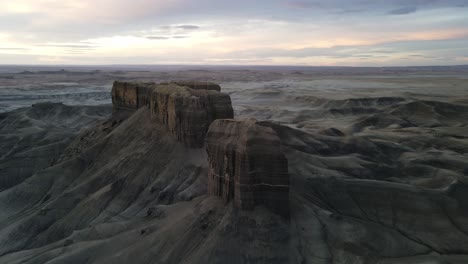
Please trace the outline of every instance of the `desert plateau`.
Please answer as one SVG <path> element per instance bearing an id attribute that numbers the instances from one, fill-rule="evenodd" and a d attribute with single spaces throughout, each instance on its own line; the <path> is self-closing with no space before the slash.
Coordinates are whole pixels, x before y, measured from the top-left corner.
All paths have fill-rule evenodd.
<path id="1" fill-rule="evenodd" d="M 61 263 L 294 263 L 468 264 L 468 67 L 399 67 L 179 66 L 128 66 L 90 67 L 1 66 L 0 71 L 0 263 L 18 264 Z"/>

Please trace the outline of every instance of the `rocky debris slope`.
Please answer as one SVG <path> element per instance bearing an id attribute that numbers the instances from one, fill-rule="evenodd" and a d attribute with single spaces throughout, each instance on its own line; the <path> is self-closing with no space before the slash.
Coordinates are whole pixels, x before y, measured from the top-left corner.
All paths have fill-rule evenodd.
<path id="1" fill-rule="evenodd" d="M 163 84 L 115 82 L 112 90 L 112 94 L 114 106 L 114 112 L 131 110 L 134 111 L 142 107 L 150 107 L 152 119 L 163 124 L 179 140 L 183 142 L 188 146 L 198 148 L 202 147 L 204 143 L 204 138 L 209 126 L 213 120 L 223 118 L 233 118 L 233 111 L 229 95 L 220 92 L 220 86 L 212 83 L 182 81 L 180 82 L 172 82 Z"/>
<path id="2" fill-rule="evenodd" d="M 34 174 L 48 167 L 57 161 L 68 145 L 79 132 L 88 128 L 93 127 L 98 123 L 108 117 L 110 113 L 110 106 L 69 106 L 58 103 L 40 103 L 28 108 L 23 108 L 10 112 L 2 114 L 0 121 L 0 192 L 10 188 L 22 182 L 30 177 Z"/>
<path id="3" fill-rule="evenodd" d="M 39 171 L 21 183 L 15 185 L 0 193 L 0 256 L 16 250 L 41 247 L 70 236 L 76 230 L 86 229 L 90 225 L 94 225 L 130 220 L 158 213 L 154 206 L 186 201 L 206 193 L 206 154 L 204 149 L 189 149 L 174 139 L 161 124 L 147 121 L 151 119 L 148 109 L 142 108 L 121 123 L 108 129 L 112 130 L 94 138 L 94 144 L 84 145 L 82 149 L 60 163 Z"/>
<path id="4" fill-rule="evenodd" d="M 261 122 L 261 125 L 273 128 L 281 139 L 283 150 L 289 162 L 291 211 L 291 226 L 307 230 L 299 236 L 298 247 L 304 260 L 312 259 L 318 263 L 463 263 L 468 260 L 468 231 L 464 223 L 468 223 L 467 200 L 462 194 L 468 189 L 467 178 L 462 176 L 441 183 L 434 189 L 412 185 L 411 183 L 402 184 L 405 180 L 404 169 L 393 164 L 396 157 L 412 148 L 401 146 L 394 146 L 367 138 L 353 136 L 312 134 L 268 122 Z M 452 167 L 467 167 L 466 162 L 451 157 Z M 419 179 L 434 177 L 420 172 Z M 408 163 L 401 166 L 416 165 L 412 159 L 408 159 Z M 431 166 L 442 166 L 436 163 Z"/>
<path id="5" fill-rule="evenodd" d="M 270 130 L 259 141 L 270 141 L 273 129 L 281 141 L 280 148 L 287 160 L 289 180 L 289 217 L 283 217 L 267 208 L 268 204 L 258 202 L 252 210 L 239 210 L 232 192 L 225 192 L 231 200 L 227 203 L 218 197 L 206 194 L 212 186 L 217 191 L 224 186 L 215 181 L 208 183 L 208 169 L 217 167 L 219 179 L 228 178 L 246 165 L 231 158 L 241 156 L 235 151 L 251 144 L 243 144 L 233 135 L 237 134 L 256 139 L 243 125 L 224 125 L 218 131 L 220 140 L 214 139 L 209 158 L 204 148 L 190 148 L 178 140 L 152 112 L 150 100 L 137 110 L 117 112 L 108 120 L 80 134 L 51 166 L 37 168 L 24 180 L 12 182 L 0 192 L 0 263 L 16 264 L 61 263 L 234 263 L 404 264 L 468 263 L 468 207 L 467 116 L 466 100 L 460 97 L 457 103 L 440 103 L 428 98 L 421 101 L 403 94 L 380 99 L 335 100 L 330 103 L 315 101 L 312 108 L 305 102 L 296 121 L 290 116 L 296 109 L 298 101 L 275 114 L 284 98 L 273 100 L 277 91 L 267 91 L 255 101 L 249 101 L 251 93 L 238 102 L 247 110 L 244 114 L 279 121 L 295 121 L 286 126 L 271 122 L 255 122 L 255 131 Z M 18 114 L 0 114 L 0 121 L 9 120 L 0 129 L 5 137 L 0 138 L 1 145 L 23 153 L 43 147 L 43 137 L 58 142 L 68 136 L 55 129 L 44 137 L 40 135 L 17 144 L 10 136 L 36 130 L 39 123 L 27 121 Z M 65 115 L 61 107 L 39 107 L 46 120 L 62 120 L 61 130 L 75 129 L 88 119 Z M 179 85 L 171 92 L 193 95 L 189 98 L 163 94 L 156 96 L 184 102 L 194 100 L 197 90 Z M 287 96 L 295 91 L 303 92 L 308 89 L 278 87 L 278 93 Z M 267 164 L 262 155 L 252 155 L 266 171 L 277 163 Z M 33 162 L 53 152 L 27 156 Z M 11 173 L 0 175 L 14 180 L 21 165 Z M 260 143 L 261 148 L 276 149 L 276 138 L 269 148 Z M 211 155 L 217 166 L 210 166 Z M 15 167 L 8 165 L 0 169 L 8 170 Z M 348 93 L 333 91 L 341 97 Z M 291 127 L 302 125 L 302 131 Z"/>
<path id="6" fill-rule="evenodd" d="M 252 210 L 239 210 L 233 202 L 226 204 L 217 197 L 206 195 L 208 183 L 208 157 L 205 149 L 193 149 L 176 140 L 163 124 L 151 121 L 151 111 L 144 107 L 120 119 L 111 119 L 79 135 L 66 153 L 65 158 L 0 192 L 0 263 L 18 264 L 55 263 L 202 263 L 350 263 L 362 264 L 441 263 L 465 264 L 468 260 L 467 244 L 466 183 L 461 180 L 442 190 L 432 190 L 410 185 L 385 181 L 389 176 L 396 177 L 396 172 L 377 165 L 394 155 L 395 150 L 367 139 L 336 133 L 332 135 L 312 134 L 276 124 L 255 122 L 259 132 L 269 127 L 274 130 L 281 141 L 281 149 L 288 160 L 289 188 L 289 218 L 282 217 L 259 204 Z M 12 131 L 31 129 L 31 123 L 17 122 Z M 43 109 L 49 117 L 57 116 L 59 108 Z M 67 125 L 78 126 L 80 118 Z M 227 135 L 226 131 L 237 131 L 223 129 L 220 135 Z M 263 138 L 268 139 L 273 132 L 269 131 Z M 31 141 L 32 146 L 41 141 Z"/>
<path id="7" fill-rule="evenodd" d="M 104 121 L 99 123 L 95 126 L 84 130 L 77 136 L 71 142 L 62 153 L 59 158 L 54 161 L 51 165 L 55 165 L 63 162 L 72 158 L 79 156 L 82 151 L 86 149 L 90 148 L 98 143 L 101 138 L 103 138 L 110 133 L 118 126 L 130 116 L 132 115 L 132 112 L 124 111 L 119 111 L 113 113 L 108 119 Z"/>
<path id="8" fill-rule="evenodd" d="M 208 193 L 213 195 L 222 196 L 225 202 L 232 200 L 237 207 L 244 209 L 252 209 L 257 205 L 263 204 L 275 212 L 285 216 L 289 216 L 289 185 L 288 162 L 281 150 L 280 139 L 272 128 L 259 126 L 255 119 L 243 119 L 239 120 L 219 119 L 212 123 L 206 137 L 206 146 L 208 154 L 209 169 L 208 174 Z"/>

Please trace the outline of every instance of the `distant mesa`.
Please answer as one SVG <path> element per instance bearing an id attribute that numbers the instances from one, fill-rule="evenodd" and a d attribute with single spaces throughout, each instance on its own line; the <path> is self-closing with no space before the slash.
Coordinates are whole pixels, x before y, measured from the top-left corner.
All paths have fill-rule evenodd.
<path id="1" fill-rule="evenodd" d="M 206 145 L 209 161 L 208 184 L 208 193 L 214 195 L 221 196 L 226 202 L 233 201 L 235 206 L 242 209 L 252 209 L 257 205 L 264 205 L 272 211 L 284 216 L 289 216 L 289 185 L 288 162 L 282 151 L 279 137 L 272 128 L 260 126 L 255 119 L 243 119 L 237 120 L 231 119 L 229 120 L 215 120 L 211 125 L 206 137 Z"/>
<path id="2" fill-rule="evenodd" d="M 21 72 L 17 73 L 20 74 L 26 75 L 33 74 L 55 74 L 66 73 L 70 73 L 70 72 L 64 69 L 59 70 L 43 71 L 34 71 L 25 70 Z"/>

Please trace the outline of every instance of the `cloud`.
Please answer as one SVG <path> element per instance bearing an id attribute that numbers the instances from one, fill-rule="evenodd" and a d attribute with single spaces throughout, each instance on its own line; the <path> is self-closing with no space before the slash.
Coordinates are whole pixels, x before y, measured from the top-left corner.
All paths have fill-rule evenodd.
<path id="1" fill-rule="evenodd" d="M 371 45 L 353 46 L 337 46 L 326 48 L 313 48 L 313 47 L 298 49 L 256 49 L 232 52 L 224 55 L 227 58 L 235 59 L 238 58 L 254 58 L 258 60 L 269 59 L 275 58 L 276 60 L 287 61 L 316 61 L 322 59 L 326 59 L 329 61 L 343 62 L 345 60 L 353 60 L 353 59 L 370 61 L 385 61 L 392 62 L 393 65 L 406 65 L 408 58 L 423 65 L 440 64 L 440 58 L 446 58 L 445 63 L 453 62 L 459 58 L 461 53 L 468 52 L 468 48 L 463 43 L 467 40 L 440 40 L 436 42 L 429 40 L 421 40 L 419 41 L 403 41 L 380 43 Z M 405 58 L 405 62 L 394 63 L 402 58 Z M 381 66 L 388 65 L 382 62 Z"/>
<path id="2" fill-rule="evenodd" d="M 103 21 L 112 22 L 112 20 L 133 18 L 162 12 L 178 5 L 179 0 L 155 0 L 151 1 L 143 0 L 92 0 L 73 1 L 51 0 L 17 0 L 13 1 L 2 1 L 0 4 L 0 13 L 15 14 L 43 14 L 49 18 L 56 19 L 58 18 L 63 19 L 85 21 L 93 20 L 94 21 Z"/>
<path id="3" fill-rule="evenodd" d="M 324 6 L 319 3 L 318 3 L 310 1 L 289 1 L 285 3 L 287 4 L 286 5 L 290 7 L 304 9 L 316 8 L 320 8 Z"/>
<path id="4" fill-rule="evenodd" d="M 467 0 L 401 0 L 381 1 L 359 0 L 329 0 L 325 1 L 317 0 L 284 0 L 283 3 L 292 9 L 307 9 L 315 11 L 333 12 L 340 13 L 346 13 L 346 10 L 364 10 L 369 13 L 376 12 L 380 12 L 390 10 L 390 14 L 406 14 L 413 13 L 417 10 L 427 10 L 441 8 L 466 7 L 468 4 Z"/>
<path id="5" fill-rule="evenodd" d="M 145 38 L 152 40 L 163 40 L 170 39 L 170 37 L 160 36 L 145 36 Z"/>
<path id="6" fill-rule="evenodd" d="M 170 25 L 160 26 L 152 29 L 146 30 L 132 34 L 137 37 L 141 37 L 152 40 L 166 40 L 171 38 L 176 39 L 189 38 L 193 31 L 201 28 L 200 26 L 194 25 L 174 25 Z"/>
<path id="7" fill-rule="evenodd" d="M 100 47 L 96 45 L 84 44 L 37 44 L 34 46 L 45 47 L 53 47 L 70 48 L 77 48 L 81 49 L 86 48 L 95 48 Z"/>
<path id="8" fill-rule="evenodd" d="M 82 0 L 78 1 L 48 0 L 5 0 L 0 2 L 0 32 L 11 32 L 18 39 L 22 41 L 38 42 L 51 41 L 59 42 L 70 41 L 113 35 L 138 28 L 153 23 L 156 19 L 162 23 L 168 19 L 166 14 L 172 14 L 171 10 L 179 9 L 181 0 L 131 0 Z"/>
<path id="9" fill-rule="evenodd" d="M 465 7 L 468 0 L 401 0 L 383 1 L 361 0 L 244 0 L 230 1 L 208 0 L 82 0 L 78 1 L 48 0 L 0 0 L 0 37 L 2 54 L 23 53 L 31 59 L 60 57 L 65 62 L 116 63 L 132 63 L 171 62 L 201 63 L 215 59 L 218 63 L 236 61 L 242 64 L 257 61 L 264 63 L 319 63 L 341 62 L 366 58 L 370 62 L 380 63 L 383 55 L 389 58 L 408 57 L 417 61 L 425 58 L 409 55 L 416 54 L 427 55 L 422 49 L 444 54 L 437 57 L 450 58 L 467 56 L 465 45 L 447 40 L 463 40 L 467 39 L 468 18 Z M 19 47 L 25 50 L 5 49 L 9 47 Z M 394 15 L 400 15 L 397 20 Z"/>
<path id="10" fill-rule="evenodd" d="M 42 44 L 37 44 L 33 46 L 32 50 L 36 49 L 36 47 L 43 50 L 44 48 L 55 54 L 59 53 L 76 54 L 83 54 L 86 52 L 94 51 L 100 47 L 99 45 L 86 43 L 40 43 Z"/>
<path id="11" fill-rule="evenodd" d="M 177 29 L 190 30 L 200 29 L 199 28 L 201 27 L 194 25 L 179 25 L 181 26 L 176 26 Z"/>
<path id="12" fill-rule="evenodd" d="M 361 13 L 367 11 L 364 9 L 344 9 L 337 12 L 339 14 L 350 14 Z"/>
<path id="13" fill-rule="evenodd" d="M 190 36 L 186 35 L 169 35 L 165 36 L 143 36 L 144 38 L 152 40 L 160 40 L 175 39 L 179 39 L 190 38 Z"/>
<path id="14" fill-rule="evenodd" d="M 0 47 L 0 50 L 9 51 L 24 51 L 29 49 L 24 48 L 20 48 L 4 47 Z"/>
<path id="15" fill-rule="evenodd" d="M 413 7 L 404 7 L 396 9 L 390 11 L 389 14 L 394 15 L 404 15 L 412 13 L 414 13 L 418 10 L 417 7 L 411 6 Z"/>
<path id="16" fill-rule="evenodd" d="M 171 36 L 145 36 L 145 38 L 152 40 L 160 40 L 177 39 L 181 39 L 188 38 L 191 36 L 183 35 L 175 35 Z"/>
<path id="17" fill-rule="evenodd" d="M 19 54 L 24 53 L 26 52 L 30 50 L 26 48 L 5 47 L 0 47 L 0 54 Z"/>

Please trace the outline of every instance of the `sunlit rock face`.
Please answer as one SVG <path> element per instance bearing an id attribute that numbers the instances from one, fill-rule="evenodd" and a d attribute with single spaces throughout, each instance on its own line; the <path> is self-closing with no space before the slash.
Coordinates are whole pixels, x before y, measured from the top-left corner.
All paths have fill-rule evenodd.
<path id="1" fill-rule="evenodd" d="M 151 112 L 152 121 L 162 123 L 179 141 L 184 142 L 188 147 L 199 148 L 203 146 L 206 133 L 211 123 L 216 119 L 233 118 L 233 109 L 229 95 L 219 92 L 220 88 L 217 84 L 201 82 L 186 81 L 184 82 L 173 82 L 160 84 L 148 83 L 114 82 L 112 91 L 113 109 L 115 113 L 123 111 L 134 111 L 142 107 L 148 107 Z"/>
<path id="2" fill-rule="evenodd" d="M 211 125 L 206 137 L 206 144 L 209 162 L 208 183 L 208 193 L 213 195 L 222 196 L 226 202 L 232 200 L 237 207 L 243 209 L 251 209 L 257 205 L 264 205 L 271 210 L 285 216 L 289 215 L 289 185 L 288 162 L 281 150 L 280 140 L 276 133 L 273 129 L 258 125 L 255 119 L 243 119 L 237 120 L 226 119 L 222 120 L 215 120 Z"/>

